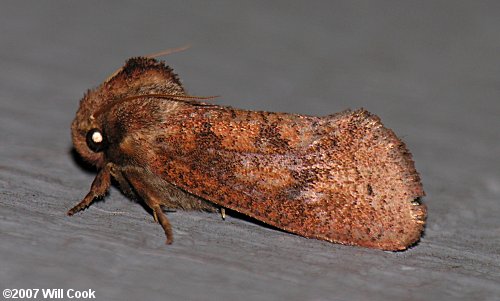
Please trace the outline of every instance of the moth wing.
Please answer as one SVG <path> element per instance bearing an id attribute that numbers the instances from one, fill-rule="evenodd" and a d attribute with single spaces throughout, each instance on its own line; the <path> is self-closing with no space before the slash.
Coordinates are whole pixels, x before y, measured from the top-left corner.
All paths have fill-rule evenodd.
<path id="1" fill-rule="evenodd" d="M 379 118 L 363 110 L 351 111 L 318 119 L 314 119 L 296 115 L 265 116 L 230 109 L 199 108 L 195 111 L 182 113 L 178 120 L 169 119 L 169 126 L 158 133 L 151 145 L 155 155 L 149 160 L 154 174 L 188 192 L 221 206 L 237 211 L 281 229 L 307 237 L 320 239 L 339 243 L 391 250 L 403 250 L 419 239 L 425 223 L 426 209 L 418 200 L 424 193 L 410 154 L 403 143 L 393 132 L 382 125 Z M 287 128 L 298 128 L 297 133 L 306 128 L 303 138 L 283 131 Z"/>

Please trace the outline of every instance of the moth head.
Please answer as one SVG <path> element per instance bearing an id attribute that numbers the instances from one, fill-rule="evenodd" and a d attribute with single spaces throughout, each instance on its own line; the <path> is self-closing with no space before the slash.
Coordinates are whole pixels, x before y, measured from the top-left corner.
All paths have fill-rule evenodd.
<path id="1" fill-rule="evenodd" d="M 105 164 L 105 153 L 109 146 L 110 137 L 106 136 L 107 129 L 110 125 L 110 121 L 112 112 L 111 108 L 121 100 L 133 96 L 151 94 L 185 95 L 185 92 L 176 74 L 164 63 L 151 58 L 138 57 L 130 59 L 99 86 L 93 90 L 89 90 L 80 101 L 80 105 L 72 124 L 72 138 L 74 147 L 84 160 L 100 168 Z"/>

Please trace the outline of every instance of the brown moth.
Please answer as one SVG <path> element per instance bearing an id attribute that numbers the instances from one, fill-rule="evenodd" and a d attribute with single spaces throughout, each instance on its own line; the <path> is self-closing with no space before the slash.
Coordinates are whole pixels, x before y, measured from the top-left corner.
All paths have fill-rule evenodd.
<path id="1" fill-rule="evenodd" d="M 219 208 L 229 208 L 283 230 L 303 236 L 338 243 L 387 250 L 404 250 L 419 240 L 425 224 L 426 208 L 420 201 L 424 192 L 410 153 L 403 142 L 374 115 L 362 109 L 321 117 L 291 114 L 241 110 L 205 103 L 187 94 L 173 71 L 163 63 L 151 58 L 138 57 L 129 59 L 126 64 L 96 89 L 88 91 L 80 103 L 80 107 L 72 124 L 72 137 L 75 149 L 84 159 L 97 167 L 99 171 L 86 197 L 67 213 L 71 215 L 89 206 L 92 201 L 105 195 L 113 177 L 118 183 L 120 188 L 127 196 L 142 199 L 153 212 L 154 219 L 162 225 L 169 244 L 173 241 L 172 228 L 162 208 L 215 211 Z"/>

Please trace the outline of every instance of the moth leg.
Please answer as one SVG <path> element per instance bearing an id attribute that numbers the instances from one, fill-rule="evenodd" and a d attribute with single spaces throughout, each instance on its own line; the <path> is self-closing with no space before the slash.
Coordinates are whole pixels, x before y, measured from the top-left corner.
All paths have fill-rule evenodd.
<path id="1" fill-rule="evenodd" d="M 220 210 L 221 216 L 224 221 L 226 217 L 225 208 L 221 207 Z"/>
<path id="2" fill-rule="evenodd" d="M 158 223 L 158 217 L 155 211 L 153 211 L 153 217 L 155 222 Z"/>
<path id="3" fill-rule="evenodd" d="M 136 199 L 136 195 L 128 182 L 124 177 L 120 171 L 121 170 L 115 168 L 111 168 L 111 175 L 118 183 L 120 189 L 124 195 L 132 199 Z"/>
<path id="4" fill-rule="evenodd" d="M 111 182 L 110 171 L 113 164 L 109 163 L 99 171 L 92 184 L 90 190 L 83 200 L 67 212 L 67 215 L 71 216 L 80 211 L 90 206 L 93 201 L 97 198 L 103 197 L 109 189 Z"/>
<path id="5" fill-rule="evenodd" d="M 162 200 L 155 194 L 154 190 L 147 186 L 147 182 L 142 180 L 141 176 L 129 171 L 130 172 L 126 172 L 125 176 L 133 188 L 146 204 L 152 209 L 155 222 L 158 222 L 162 227 L 165 233 L 166 237 L 166 244 L 172 244 L 173 240 L 173 233 L 171 225 L 168 219 L 165 214 L 162 210 L 160 205 Z"/>
<path id="6" fill-rule="evenodd" d="M 161 208 L 162 207 L 158 206 L 153 209 L 158 222 L 159 222 L 164 230 L 165 234 L 167 238 L 166 240 L 166 244 L 172 244 L 173 242 L 173 233 L 171 225 L 168 219 L 161 209 Z"/>

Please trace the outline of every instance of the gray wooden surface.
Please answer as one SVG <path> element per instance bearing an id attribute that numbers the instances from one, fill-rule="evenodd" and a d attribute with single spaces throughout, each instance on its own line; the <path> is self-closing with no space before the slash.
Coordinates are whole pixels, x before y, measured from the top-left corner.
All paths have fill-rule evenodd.
<path id="1" fill-rule="evenodd" d="M 269 1 L 253 2 L 219 1 L 130 2 L 76 1 L 3 1 L 0 10 L 0 288 L 55 288 L 94 289 L 98 300 L 500 300 L 500 34 L 500 6 L 498 1 Z M 243 108 L 324 115 L 350 108 L 364 107 L 380 116 L 384 122 L 408 143 L 423 179 L 429 215 L 425 236 L 418 245 L 408 251 L 395 253 L 337 245 L 286 234 L 234 216 L 223 222 L 217 214 L 185 212 L 169 213 L 176 238 L 175 245 L 166 247 L 162 230 L 143 209 L 113 188 L 106 200 L 71 218 L 65 212 L 85 195 L 95 174 L 80 167 L 71 155 L 70 124 L 84 91 L 99 84 L 128 58 L 190 43 L 192 49 L 165 58 L 179 75 L 192 95 L 223 95 L 217 102 Z"/>

